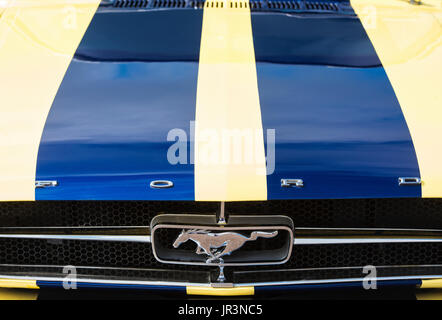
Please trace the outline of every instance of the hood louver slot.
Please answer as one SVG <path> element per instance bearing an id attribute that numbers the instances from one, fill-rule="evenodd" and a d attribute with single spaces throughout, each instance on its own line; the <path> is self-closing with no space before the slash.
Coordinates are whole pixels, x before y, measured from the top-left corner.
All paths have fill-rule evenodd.
<path id="1" fill-rule="evenodd" d="M 288 9 L 299 10 L 301 9 L 301 5 L 299 2 L 287 1 L 276 1 L 274 2 L 270 2 L 268 3 L 268 7 L 272 9 Z"/>
<path id="2" fill-rule="evenodd" d="M 336 12 L 340 10 L 339 3 L 327 2 L 321 2 L 299 1 L 268 1 L 266 3 L 268 9 L 288 11 L 292 11 L 293 10 L 306 12 L 304 11 L 321 12 Z"/>
<path id="3" fill-rule="evenodd" d="M 250 7 L 252 10 L 257 9 L 262 9 L 262 2 L 260 1 L 250 1 Z"/>
<path id="4" fill-rule="evenodd" d="M 191 1 L 190 2 L 190 7 L 194 8 L 195 9 L 202 9 L 204 6 L 204 1 L 198 0 L 193 0 Z"/>
<path id="5" fill-rule="evenodd" d="M 153 3 L 152 7 L 155 8 L 185 8 L 186 6 L 186 1 L 182 0 L 183 1 L 179 1 L 173 0 L 174 1 L 168 0 L 155 0 Z"/>
<path id="6" fill-rule="evenodd" d="M 114 7 L 119 8 L 144 8 L 148 7 L 149 1 L 147 0 L 115 0 L 115 2 L 113 4 Z"/>
<path id="7" fill-rule="evenodd" d="M 253 11 L 267 11 L 288 12 L 321 13 L 340 13 L 344 14 L 353 13 L 348 1 L 325 1 L 285 0 L 281 1 L 275 0 L 255 0 L 236 2 L 214 1 L 209 3 L 204 0 L 108 0 L 101 3 L 102 8 L 129 9 L 202 9 L 208 6 L 218 8 L 224 8 L 226 5 L 230 8 L 245 8 L 249 7 Z"/>
<path id="8" fill-rule="evenodd" d="M 337 5 L 332 3 L 328 3 L 312 2 L 305 2 L 305 5 L 308 10 L 321 10 L 336 11 L 338 10 Z"/>

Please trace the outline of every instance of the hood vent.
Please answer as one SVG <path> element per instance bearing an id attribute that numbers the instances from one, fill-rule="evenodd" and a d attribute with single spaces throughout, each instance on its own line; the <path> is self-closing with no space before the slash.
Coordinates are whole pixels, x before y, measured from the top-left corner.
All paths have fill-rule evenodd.
<path id="1" fill-rule="evenodd" d="M 182 0 L 154 0 L 152 4 L 152 7 L 155 8 L 185 8 L 186 6 L 186 1 Z"/>
<path id="2" fill-rule="evenodd" d="M 341 14 L 354 13 L 348 1 L 341 1 L 337 0 L 333 1 L 321 0 L 323 1 L 287 0 L 280 1 L 276 0 L 252 0 L 241 2 L 242 6 L 235 2 L 238 8 L 250 6 L 251 11 L 266 11 L 289 12 L 328 13 L 339 13 Z M 170 9 L 203 9 L 205 5 L 206 0 L 109 0 L 101 2 L 101 9 L 161 9 L 165 8 Z M 220 1 L 218 2 L 213 2 L 214 7 L 223 8 L 224 2 Z M 234 4 L 230 3 L 230 8 L 235 8 Z"/>
<path id="3" fill-rule="evenodd" d="M 275 9 L 286 9 L 290 10 L 291 9 L 296 10 L 300 10 L 302 7 L 301 2 L 289 1 L 272 1 L 267 3 L 268 8 Z"/>
<path id="4" fill-rule="evenodd" d="M 113 7 L 120 8 L 147 8 L 149 4 L 149 1 L 147 0 L 116 0 L 112 3 Z"/>
<path id="5" fill-rule="evenodd" d="M 339 4 L 330 2 L 316 2 L 302 1 L 304 2 L 298 1 L 267 1 L 267 7 L 271 9 L 291 10 L 312 11 L 339 11 Z"/>

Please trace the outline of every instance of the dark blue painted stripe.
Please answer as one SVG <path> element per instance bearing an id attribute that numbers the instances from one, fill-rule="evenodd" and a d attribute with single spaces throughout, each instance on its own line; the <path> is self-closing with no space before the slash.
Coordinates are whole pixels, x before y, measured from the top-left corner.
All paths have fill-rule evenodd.
<path id="1" fill-rule="evenodd" d="M 360 22 L 356 16 L 347 14 L 343 15 L 325 14 L 315 14 L 283 13 L 268 12 L 264 14 L 259 12 L 252 12 L 252 23 L 256 61 L 261 62 L 292 64 L 327 65 L 361 67 L 381 66 L 381 63 L 368 38 Z"/>
<path id="2" fill-rule="evenodd" d="M 163 10 L 137 11 L 138 10 L 101 13 L 96 14 L 83 38 L 74 57 L 91 61 L 189 61 L 198 62 L 202 24 L 202 10 L 164 8 Z"/>
<path id="3" fill-rule="evenodd" d="M 186 287 L 176 286 L 164 286 L 132 284 L 107 283 L 77 282 L 77 288 L 81 289 L 82 288 L 92 288 L 115 289 L 125 289 L 157 291 L 172 291 L 186 293 Z M 38 280 L 37 285 L 41 288 L 63 288 L 63 281 L 42 281 Z"/>
<path id="4" fill-rule="evenodd" d="M 255 286 L 255 294 L 265 293 L 269 291 L 280 291 L 303 290 L 319 290 L 345 288 L 363 288 L 363 284 L 360 280 L 356 282 L 328 283 L 318 284 L 281 285 L 259 286 Z M 82 282 L 77 282 L 77 288 L 92 288 L 115 289 L 147 290 L 154 291 L 172 291 L 185 293 L 187 288 L 182 286 L 146 285 L 134 284 L 104 283 Z M 399 280 L 377 281 L 377 288 L 396 286 L 415 286 L 419 287 L 422 283 L 422 281 L 418 279 L 412 279 L 408 280 Z M 43 281 L 39 280 L 36 285 L 42 288 L 63 288 L 63 281 Z"/>
<path id="5" fill-rule="evenodd" d="M 257 70 L 263 129 L 276 129 L 275 170 L 267 179 L 268 199 L 373 198 L 421 197 L 421 186 L 398 187 L 398 177 L 419 177 L 419 167 L 410 134 L 398 101 L 383 67 L 376 66 L 377 55 L 359 20 L 354 17 L 331 17 L 327 15 L 305 16 L 280 14 L 262 15 L 252 15 L 252 23 L 256 56 L 259 57 L 271 51 L 274 57 L 285 57 L 284 63 L 257 63 Z M 281 178 L 299 178 L 304 180 L 304 188 L 281 188 Z M 276 35 L 271 41 L 271 35 Z"/>
<path id="6" fill-rule="evenodd" d="M 105 57 L 113 58 L 116 53 L 141 52 L 155 45 L 163 38 L 163 46 L 182 34 L 187 40 L 168 47 L 164 54 L 176 53 L 178 49 L 194 53 L 199 51 L 202 22 L 202 10 L 168 10 L 142 13 L 135 12 L 114 14 L 104 13 L 95 16 L 77 53 L 96 55 L 94 61 L 74 60 L 68 70 L 55 99 L 46 122 L 39 150 L 37 166 L 37 180 L 56 180 L 60 183 L 56 188 L 36 189 L 36 200 L 194 200 L 194 167 L 189 163 L 190 151 L 187 155 L 187 164 L 175 165 L 168 162 L 167 150 L 174 143 L 167 140 L 169 131 L 176 128 L 184 130 L 189 140 L 190 121 L 195 120 L 195 109 L 198 62 L 186 62 L 185 53 L 180 53 L 182 57 L 169 55 L 171 61 L 153 62 L 107 62 Z M 148 184 L 153 180 L 172 180 L 175 186 L 170 189 L 151 189 Z M 179 34 L 174 34 L 177 29 L 181 30 Z"/>
<path id="7" fill-rule="evenodd" d="M 255 294 L 265 293 L 269 291 L 281 291 L 304 290 L 321 290 L 328 289 L 351 288 L 363 288 L 363 283 L 359 281 L 355 282 L 330 283 L 318 284 L 307 284 L 291 285 L 269 286 L 259 286 L 255 287 Z M 400 280 L 378 281 L 377 284 L 377 288 L 385 287 L 398 286 L 420 286 L 423 281 L 416 279 L 409 280 Z"/>

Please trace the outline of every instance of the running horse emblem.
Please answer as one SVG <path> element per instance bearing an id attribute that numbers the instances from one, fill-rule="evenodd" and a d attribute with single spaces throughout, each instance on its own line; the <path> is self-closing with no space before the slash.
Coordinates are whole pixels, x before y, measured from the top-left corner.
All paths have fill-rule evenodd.
<path id="1" fill-rule="evenodd" d="M 177 238 L 173 244 L 173 248 L 178 248 L 181 244 L 191 240 L 197 244 L 196 254 L 205 254 L 209 256 L 205 263 L 210 263 L 217 260 L 223 263 L 222 257 L 228 255 L 242 247 L 247 241 L 255 241 L 258 237 L 267 238 L 274 238 L 278 233 L 278 231 L 269 232 L 253 231 L 249 238 L 239 233 L 231 232 L 213 233 L 206 230 L 190 229 L 192 230 L 182 230 L 181 234 Z"/>

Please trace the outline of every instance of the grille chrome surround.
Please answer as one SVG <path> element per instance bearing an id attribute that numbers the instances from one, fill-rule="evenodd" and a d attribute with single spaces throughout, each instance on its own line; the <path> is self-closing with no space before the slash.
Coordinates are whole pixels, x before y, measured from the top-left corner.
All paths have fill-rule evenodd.
<path id="1" fill-rule="evenodd" d="M 83 276 L 87 276 L 92 270 L 94 278 L 130 280 L 132 273 L 137 273 L 136 281 L 156 281 L 167 280 L 171 282 L 189 281 L 203 273 L 210 274 L 203 283 L 214 283 L 217 272 L 217 267 L 159 263 L 154 257 L 149 243 L 83 240 L 19 239 L 0 238 L 0 246 L 4 254 L 1 258 L 0 264 L 9 268 L 7 273 L 19 273 L 19 275 L 33 277 L 44 274 L 50 277 L 57 276 L 52 267 L 57 266 L 75 265 L 78 269 L 84 269 Z M 244 283 L 276 283 L 280 281 L 294 283 L 306 278 L 299 279 L 298 275 L 307 275 L 315 283 L 321 273 L 327 270 L 326 276 L 319 281 L 336 279 L 338 274 L 347 269 L 361 267 L 366 265 L 398 267 L 402 265 L 414 266 L 425 265 L 429 267 L 442 264 L 442 245 L 438 238 L 435 242 L 407 243 L 366 243 L 294 245 L 292 256 L 287 263 L 278 265 L 246 266 L 227 267 L 225 271 L 227 279 L 235 284 Z M 45 271 L 34 272 L 31 268 L 38 266 L 51 269 Z M 393 272 L 388 276 L 397 277 L 409 276 L 407 274 L 397 274 Z M 358 278 L 353 275 L 344 279 Z M 420 275 L 425 273 L 416 273 L 416 279 Z"/>
<path id="2" fill-rule="evenodd" d="M 222 225 L 217 224 L 214 216 L 196 215 L 166 215 L 158 215 L 152 220 L 151 229 L 152 250 L 155 257 L 159 262 L 164 263 L 187 265 L 213 266 L 270 265 L 284 264 L 290 259 L 294 240 L 293 235 L 293 223 L 290 218 L 282 216 L 230 216 L 228 224 Z M 231 237 L 235 236 L 244 239 L 248 237 L 239 234 L 245 232 L 250 234 L 256 231 L 267 232 L 272 232 L 276 231 L 276 237 L 267 238 L 263 238 L 265 243 L 274 242 L 279 245 L 282 239 L 282 245 L 270 248 L 261 247 L 257 250 L 245 250 L 239 247 L 238 250 L 222 257 L 222 259 L 214 259 L 218 262 L 212 262 L 210 258 L 203 257 L 199 254 L 195 254 L 195 249 L 183 250 L 168 247 L 168 245 L 161 245 L 161 241 L 156 241 L 155 234 L 162 230 L 172 231 L 178 234 L 182 230 L 193 230 L 207 230 L 213 232 L 218 232 L 218 235 L 228 233 Z M 211 236 L 211 233 L 201 235 L 209 241 L 214 240 L 215 235 Z M 204 247 L 203 245 L 198 242 L 197 251 Z M 210 243 L 207 243 L 208 250 L 210 254 Z M 243 244 L 247 242 L 243 240 Z"/>
<path id="3" fill-rule="evenodd" d="M 384 279 L 401 279 L 412 276 L 416 278 L 440 276 L 442 272 L 435 271 L 430 274 L 426 271 L 442 264 L 442 199 L 356 199 L 352 200 L 291 200 L 243 203 L 225 203 L 226 220 L 241 214 L 250 219 L 255 216 L 273 213 L 288 216 L 294 220 L 294 239 L 292 257 L 284 264 L 269 266 L 239 266 L 225 269 L 227 279 L 236 285 L 249 284 L 294 284 L 323 281 L 351 281 L 365 275 L 344 274 L 344 270 L 355 269 L 370 264 L 380 268 L 390 268 L 391 273 L 377 276 Z M 208 203 L 156 201 L 84 201 L 43 201 L 32 203 L 10 202 L 0 204 L 0 250 L 4 253 L 0 260 L 0 274 L 28 277 L 44 276 L 50 278 L 58 277 L 55 266 L 74 265 L 84 271 L 80 276 L 88 280 L 117 279 L 114 281 L 157 282 L 211 284 L 216 278 L 218 268 L 211 266 L 192 266 L 159 263 L 155 258 L 152 251 L 149 222 L 160 213 L 173 213 L 180 216 L 189 215 L 196 219 L 202 214 L 212 214 L 214 223 L 219 204 Z M 405 266 L 414 266 L 415 273 L 403 272 Z M 31 269 L 37 266 L 47 268 L 44 272 Z M 2 265 L 9 267 L 3 271 Z M 199 274 L 205 275 L 201 280 Z"/>
<path id="4" fill-rule="evenodd" d="M 232 284 L 232 287 L 255 287 L 305 285 L 327 284 L 340 283 L 361 283 L 366 275 L 362 273 L 362 268 L 336 268 L 334 269 L 319 269 L 287 270 L 284 272 L 291 272 L 298 274 L 290 280 L 251 282 L 239 281 Z M 105 287 L 112 284 L 129 285 L 163 286 L 180 287 L 195 286 L 214 287 L 218 286 L 208 279 L 205 273 L 202 277 L 191 279 L 187 278 L 181 274 L 172 281 L 160 279 L 156 280 L 145 280 L 134 277 L 123 277 L 114 276 L 108 279 L 101 277 L 97 277 L 94 273 L 97 269 L 93 269 L 80 268 L 81 273 L 77 280 L 77 284 L 86 283 L 101 284 Z M 379 281 L 419 280 L 428 279 L 438 279 L 442 278 L 442 265 L 428 266 L 407 266 L 377 267 L 379 273 L 375 280 Z M 18 268 L 22 268 L 21 272 L 12 272 L 6 270 L 15 267 L 12 265 L 0 265 L 0 279 L 16 279 L 44 281 L 53 283 L 58 282 L 62 283 L 65 279 L 65 275 L 62 274 L 62 267 L 32 266 L 28 267 L 16 266 Z M 39 269 L 48 268 L 57 269 L 50 273 L 37 271 Z M 334 275 L 325 279 L 324 275 Z M 134 273 L 141 270 L 133 269 Z"/>
<path id="5" fill-rule="evenodd" d="M 392 229 L 370 228 L 294 228 L 293 245 L 340 244 L 369 243 L 407 243 L 430 242 L 442 242 L 442 230 L 436 229 Z M 113 227 L 75 227 L 71 228 L 65 227 L 25 228 L 21 227 L 17 228 L 4 228 L 0 227 L 0 238 L 23 239 L 62 240 L 93 241 L 132 242 L 151 243 L 151 234 L 150 227 L 128 227 L 117 226 Z M 201 226 L 192 226 L 195 227 L 201 228 Z M 226 230 L 223 226 L 221 230 Z"/>

